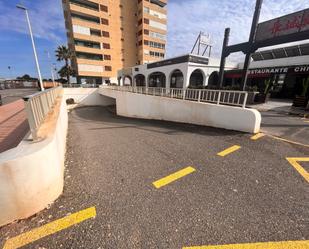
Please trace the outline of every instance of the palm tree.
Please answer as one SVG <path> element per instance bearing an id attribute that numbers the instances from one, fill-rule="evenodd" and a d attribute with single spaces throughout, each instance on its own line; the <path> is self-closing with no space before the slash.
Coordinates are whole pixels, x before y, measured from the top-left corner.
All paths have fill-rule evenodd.
<path id="1" fill-rule="evenodd" d="M 67 79 L 67 83 L 70 84 L 70 76 L 75 74 L 74 70 L 71 67 L 69 62 L 72 56 L 72 51 L 67 47 L 63 45 L 61 46 L 59 46 L 55 52 L 56 52 L 57 61 L 64 61 L 65 63 L 65 65 L 60 69 L 59 73 L 61 77 L 66 77 Z"/>

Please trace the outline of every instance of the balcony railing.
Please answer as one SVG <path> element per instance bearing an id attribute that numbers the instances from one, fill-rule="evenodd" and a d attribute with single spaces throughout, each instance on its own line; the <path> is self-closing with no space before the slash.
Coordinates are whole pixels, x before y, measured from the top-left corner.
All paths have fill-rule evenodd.
<path id="1" fill-rule="evenodd" d="M 92 10 L 99 11 L 99 4 L 90 2 L 91 1 L 79 0 L 70 0 L 70 3 L 76 5 L 80 7 L 86 8 Z"/>
<path id="2" fill-rule="evenodd" d="M 120 86 L 119 86 L 103 86 L 101 87 L 118 91 L 125 91 L 134 93 L 141 94 L 179 99 L 191 101 L 213 103 L 219 105 L 225 105 L 238 106 L 244 108 L 246 107 L 247 97 L 248 99 L 248 93 L 244 91 L 227 91 L 219 90 L 197 89 L 185 89 L 173 88 L 169 89 L 167 88 L 145 87 Z"/>

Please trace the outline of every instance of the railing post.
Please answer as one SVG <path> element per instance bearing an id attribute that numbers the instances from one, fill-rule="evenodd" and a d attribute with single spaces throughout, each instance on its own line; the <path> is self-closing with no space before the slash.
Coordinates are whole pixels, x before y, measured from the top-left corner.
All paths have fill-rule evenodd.
<path id="1" fill-rule="evenodd" d="M 198 102 L 200 102 L 201 96 L 201 90 L 199 90 L 198 95 Z"/>
<path id="2" fill-rule="evenodd" d="M 161 97 L 163 97 L 163 88 L 161 88 Z"/>
<path id="3" fill-rule="evenodd" d="M 186 98 L 186 90 L 184 89 L 182 89 L 183 95 L 183 100 L 187 99 Z"/>
<path id="4" fill-rule="evenodd" d="M 34 114 L 32 109 L 30 100 L 28 98 L 24 98 L 25 106 L 25 108 L 29 125 L 33 140 L 37 140 L 37 132 L 35 119 Z"/>
<path id="5" fill-rule="evenodd" d="M 217 105 L 220 105 L 221 91 L 219 91 L 218 94 Z"/>
<path id="6" fill-rule="evenodd" d="M 241 107 L 246 108 L 246 105 L 248 96 L 248 92 L 245 92 L 245 95 L 243 105 L 243 106 Z"/>

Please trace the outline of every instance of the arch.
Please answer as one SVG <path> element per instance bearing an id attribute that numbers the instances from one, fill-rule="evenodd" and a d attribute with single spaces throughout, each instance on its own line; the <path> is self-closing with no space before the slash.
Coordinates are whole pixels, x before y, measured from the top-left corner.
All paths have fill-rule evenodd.
<path id="1" fill-rule="evenodd" d="M 193 71 L 190 76 L 189 85 L 190 88 L 196 88 L 198 89 L 203 88 L 205 79 L 205 77 L 204 73 L 201 69 L 197 69 Z"/>
<path id="2" fill-rule="evenodd" d="M 170 88 L 183 88 L 184 78 L 184 76 L 181 70 L 177 69 L 175 69 L 175 70 L 171 72 L 170 77 Z"/>
<path id="3" fill-rule="evenodd" d="M 132 86 L 132 77 L 128 75 L 124 75 L 126 76 L 123 76 L 123 85 L 126 86 Z"/>
<path id="4" fill-rule="evenodd" d="M 219 72 L 217 71 L 215 71 L 211 73 L 209 77 L 208 84 L 210 86 L 218 86 L 219 80 Z"/>
<path id="5" fill-rule="evenodd" d="M 142 74 L 139 74 L 135 75 L 134 80 L 135 78 L 135 86 L 146 86 L 146 77 Z"/>
<path id="6" fill-rule="evenodd" d="M 149 78 L 148 83 L 149 81 L 149 87 L 161 87 L 165 88 L 166 86 L 166 77 L 164 73 L 160 72 L 155 72 L 150 74 L 148 80 Z"/>

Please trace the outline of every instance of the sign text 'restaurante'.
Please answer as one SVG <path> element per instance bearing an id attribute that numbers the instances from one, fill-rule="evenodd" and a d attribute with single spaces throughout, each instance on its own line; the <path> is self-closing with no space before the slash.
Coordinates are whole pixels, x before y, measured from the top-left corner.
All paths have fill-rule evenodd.
<path id="1" fill-rule="evenodd" d="M 253 75 L 264 74 L 284 74 L 288 73 L 291 68 L 287 67 L 282 67 L 280 68 L 271 68 L 253 69 L 249 70 L 249 74 Z M 309 66 L 300 66 L 292 68 L 292 69 L 294 73 L 300 73 L 309 72 Z"/>

